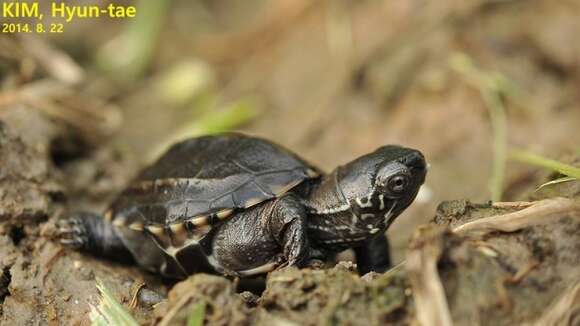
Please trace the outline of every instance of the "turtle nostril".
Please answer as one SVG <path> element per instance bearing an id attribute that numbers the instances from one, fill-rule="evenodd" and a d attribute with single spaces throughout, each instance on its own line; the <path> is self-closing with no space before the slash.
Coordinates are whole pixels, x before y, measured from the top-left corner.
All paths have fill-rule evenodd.
<path id="1" fill-rule="evenodd" d="M 428 169 L 428 167 L 423 155 L 419 152 L 417 151 L 408 155 L 405 160 L 405 165 L 412 168 L 427 169 Z"/>

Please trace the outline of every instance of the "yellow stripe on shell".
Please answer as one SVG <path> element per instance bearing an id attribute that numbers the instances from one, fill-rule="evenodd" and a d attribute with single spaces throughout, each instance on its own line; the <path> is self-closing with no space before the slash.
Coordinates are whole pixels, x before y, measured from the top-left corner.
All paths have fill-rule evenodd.
<path id="1" fill-rule="evenodd" d="M 222 220 L 228 217 L 232 214 L 234 210 L 232 209 L 228 209 L 220 211 L 216 214 L 218 218 L 218 219 Z"/>
<path id="2" fill-rule="evenodd" d="M 312 169 L 308 169 L 307 168 L 306 173 L 309 178 L 315 178 L 319 176 L 320 176 L 320 172 L 319 174 L 316 170 Z"/>
<path id="3" fill-rule="evenodd" d="M 277 189 L 273 189 L 276 196 L 279 196 L 287 192 L 299 184 L 302 183 L 302 180 L 298 180 L 296 181 L 295 181 L 286 185 L 282 186 L 281 187 Z M 249 205 L 246 205 L 246 207 L 249 207 Z"/>
<path id="4" fill-rule="evenodd" d="M 200 216 L 192 218 L 191 218 L 187 221 L 193 224 L 196 228 L 199 227 L 201 227 L 209 224 L 209 218 L 206 216 Z"/>
<path id="5" fill-rule="evenodd" d="M 174 235 L 180 236 L 185 234 L 186 232 L 186 230 L 183 224 L 184 223 L 173 223 L 175 224 L 170 224 L 169 228 Z"/>
<path id="6" fill-rule="evenodd" d="M 260 203 L 263 202 L 263 199 L 257 198 L 252 198 L 247 201 L 244 207 L 247 208 L 251 207 Z"/>
<path id="7" fill-rule="evenodd" d="M 157 236 L 164 236 L 164 227 L 156 225 L 149 225 L 144 227 L 146 229 L 154 235 Z"/>
<path id="8" fill-rule="evenodd" d="M 139 231 L 142 232 L 144 230 L 144 226 L 143 223 L 139 222 L 134 222 L 129 225 L 129 228 L 135 231 Z"/>
<path id="9" fill-rule="evenodd" d="M 124 218 L 120 217 L 119 217 L 112 221 L 112 224 L 117 227 L 121 227 L 126 226 L 126 220 Z"/>

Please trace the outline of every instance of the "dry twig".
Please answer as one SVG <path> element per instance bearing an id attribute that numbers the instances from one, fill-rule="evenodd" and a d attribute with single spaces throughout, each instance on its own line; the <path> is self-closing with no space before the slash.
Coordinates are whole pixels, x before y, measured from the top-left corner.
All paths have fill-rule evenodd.
<path id="1" fill-rule="evenodd" d="M 158 326 L 167 326 L 172 325 L 173 320 L 179 311 L 193 299 L 194 293 L 191 293 L 183 297 L 172 307 L 171 308 L 164 317 L 159 323 Z"/>
<path id="2" fill-rule="evenodd" d="M 137 282 L 135 282 L 131 287 L 131 292 L 133 293 L 129 304 L 129 308 L 132 312 L 137 306 L 138 302 L 138 295 L 140 290 L 145 287 L 145 283 L 141 281 Z"/>
<path id="3" fill-rule="evenodd" d="M 569 287 L 562 296 L 546 309 L 540 318 L 531 325 L 536 326 L 553 326 L 576 325 L 580 324 L 580 281 L 579 281 Z"/>
<path id="4" fill-rule="evenodd" d="M 522 210 L 510 213 L 488 217 L 469 222 L 454 228 L 452 232 L 459 233 L 469 231 L 481 231 L 488 232 L 492 231 L 513 232 L 528 226 L 542 223 L 551 218 L 555 215 L 577 211 L 580 211 L 580 201 L 572 199 L 562 198 L 553 198 L 536 202 L 532 205 Z"/>
<path id="5" fill-rule="evenodd" d="M 426 326 L 430 325 L 445 326 L 452 325 L 452 321 L 444 289 L 437 270 L 437 263 L 443 251 L 443 246 L 442 239 L 445 234 L 442 229 L 434 228 L 418 229 L 410 246 L 410 250 L 407 256 L 406 266 L 409 276 L 417 309 L 417 317 L 421 325 Z"/>
<path id="6" fill-rule="evenodd" d="M 44 39 L 39 37 L 23 34 L 20 38 L 22 45 L 27 52 L 38 61 L 43 68 L 54 78 L 66 84 L 79 84 L 85 77 L 85 73 L 82 67 L 75 62 L 69 55 L 52 45 L 51 43 Z"/>

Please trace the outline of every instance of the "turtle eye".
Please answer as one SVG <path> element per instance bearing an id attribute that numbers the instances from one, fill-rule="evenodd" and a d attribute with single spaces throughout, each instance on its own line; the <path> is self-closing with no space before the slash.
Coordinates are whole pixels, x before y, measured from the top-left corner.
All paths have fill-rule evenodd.
<path id="1" fill-rule="evenodd" d="M 400 193 L 404 191 L 407 187 L 409 180 L 408 176 L 404 175 L 396 175 L 391 177 L 388 181 L 388 189 L 394 193 Z"/>

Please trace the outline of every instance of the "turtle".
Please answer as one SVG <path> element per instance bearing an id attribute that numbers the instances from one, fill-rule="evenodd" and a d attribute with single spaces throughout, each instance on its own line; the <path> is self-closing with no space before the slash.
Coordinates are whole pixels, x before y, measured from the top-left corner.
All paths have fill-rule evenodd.
<path id="1" fill-rule="evenodd" d="M 421 151 L 396 145 L 385 145 L 326 174 L 288 149 L 262 138 L 231 132 L 187 139 L 174 145 L 154 163 L 144 169 L 112 203 L 101 216 L 90 212 L 77 212 L 58 222 L 58 236 L 62 244 L 95 255 L 123 261 L 131 260 L 146 270 L 171 278 L 183 278 L 195 273 L 214 273 L 237 277 L 263 274 L 285 266 L 305 267 L 312 261 L 330 260 L 342 251 L 353 247 L 359 272 L 363 274 L 370 271 L 383 272 L 390 267 L 389 247 L 385 232 L 398 215 L 412 203 L 425 179 L 428 167 Z"/>

